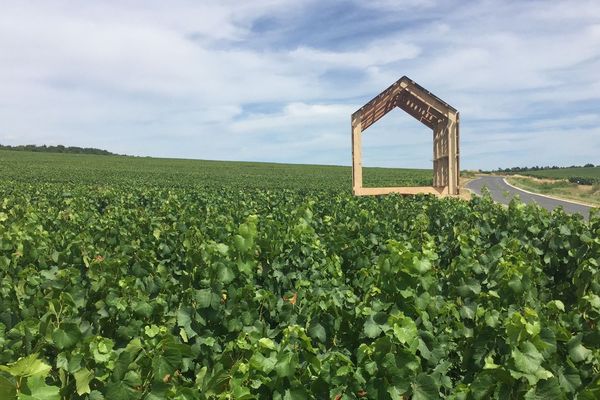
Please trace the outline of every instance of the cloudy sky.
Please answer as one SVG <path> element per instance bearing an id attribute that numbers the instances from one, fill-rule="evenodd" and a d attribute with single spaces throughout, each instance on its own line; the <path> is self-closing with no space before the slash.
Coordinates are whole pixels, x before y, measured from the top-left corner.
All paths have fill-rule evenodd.
<path id="1" fill-rule="evenodd" d="M 405 74 L 461 111 L 461 168 L 490 168 L 520 165 L 600 163 L 600 1 L 491 1 L 381 0 L 329 1 L 325 0 L 103 1 L 2 1 L 0 16 L 0 144 L 60 144 L 103 148 L 119 153 L 167 157 L 350 165 L 350 113 Z M 363 134 L 366 166 L 431 167 L 431 132 L 398 109 Z"/>

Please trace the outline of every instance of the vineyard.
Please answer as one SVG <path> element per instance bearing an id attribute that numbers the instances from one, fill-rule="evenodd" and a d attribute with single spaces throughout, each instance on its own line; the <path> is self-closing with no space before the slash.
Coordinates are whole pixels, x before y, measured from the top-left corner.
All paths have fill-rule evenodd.
<path id="1" fill-rule="evenodd" d="M 351 167 L 337 166 L 214 161 L 175 159 L 161 159 L 141 157 L 106 156 L 6 151 L 0 150 L 0 178 L 21 182 L 42 183 L 68 183 L 112 186 L 118 184 L 174 188 L 178 187 L 185 188 L 191 185 L 244 188 L 317 190 L 330 189 L 339 192 L 350 192 L 351 180 Z M 423 186 L 432 184 L 432 170 L 422 169 L 365 168 L 365 186 Z"/>
<path id="2" fill-rule="evenodd" d="M 482 197 L 467 201 L 420 196 L 352 197 L 348 167 L 298 166 L 15 152 L 1 151 L 0 162 L 0 399 L 110 399 L 283 399 L 586 399 L 600 399 L 600 214 L 593 214 L 588 223 L 559 211 L 552 213 L 514 201 L 506 208 Z M 373 179 L 418 184 L 431 177 L 425 171 L 373 170 Z"/>

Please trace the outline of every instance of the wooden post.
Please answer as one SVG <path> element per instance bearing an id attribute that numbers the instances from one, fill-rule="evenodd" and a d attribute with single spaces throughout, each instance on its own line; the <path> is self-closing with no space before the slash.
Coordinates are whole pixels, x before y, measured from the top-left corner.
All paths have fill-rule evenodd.
<path id="1" fill-rule="evenodd" d="M 448 174 L 447 176 L 448 193 L 452 195 L 458 194 L 457 178 L 456 151 L 456 123 L 452 119 L 448 119 L 448 124 L 446 129 L 448 142 L 447 149 Z"/>
<path id="2" fill-rule="evenodd" d="M 353 185 L 353 194 L 358 195 L 362 186 L 362 157 L 361 150 L 362 148 L 361 143 L 362 125 L 360 120 L 353 120 L 352 127 L 352 163 Z"/>
<path id="3" fill-rule="evenodd" d="M 456 114 L 456 120 L 455 131 L 456 133 L 455 138 L 456 158 L 455 162 L 456 166 L 457 174 L 456 180 L 457 190 L 455 194 L 458 195 L 460 194 L 460 116 L 458 112 Z"/>
<path id="4" fill-rule="evenodd" d="M 440 187 L 445 186 L 443 181 L 444 177 L 443 152 L 443 137 L 444 133 L 442 128 L 436 127 L 433 131 L 433 187 Z"/>

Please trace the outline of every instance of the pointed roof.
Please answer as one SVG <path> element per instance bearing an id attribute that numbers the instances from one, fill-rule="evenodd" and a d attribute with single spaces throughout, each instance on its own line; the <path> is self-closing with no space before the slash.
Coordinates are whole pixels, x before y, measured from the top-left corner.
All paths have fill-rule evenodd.
<path id="1" fill-rule="evenodd" d="M 404 76 L 371 100 L 358 110 L 352 114 L 353 122 L 359 118 L 362 125 L 362 130 L 366 129 L 394 108 L 399 107 L 432 129 L 447 120 L 448 114 L 458 114 L 457 110 L 444 101 L 409 78 Z"/>

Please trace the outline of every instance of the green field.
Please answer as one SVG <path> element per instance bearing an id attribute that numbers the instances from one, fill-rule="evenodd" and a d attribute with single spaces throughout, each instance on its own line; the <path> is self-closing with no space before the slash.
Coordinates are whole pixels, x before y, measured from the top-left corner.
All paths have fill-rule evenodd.
<path id="1" fill-rule="evenodd" d="M 0 399 L 180 400 L 231 399 L 391 399 L 395 400 L 480 399 L 600 399 L 600 215 L 594 214 L 587 223 L 581 216 L 548 211 L 514 201 L 506 208 L 486 197 L 464 200 L 426 196 L 353 197 L 350 193 L 350 168 L 336 167 L 196 161 L 122 157 L 0 152 Z M 404 170 L 373 170 L 375 176 L 405 184 L 423 179 Z"/>
<path id="2" fill-rule="evenodd" d="M 352 191 L 351 167 L 335 166 L 215 161 L 114 156 L 26 152 L 0 150 L 0 169 L 3 178 L 28 182 L 79 183 L 105 185 L 124 184 L 130 183 L 166 187 L 186 187 L 196 185 L 275 189 L 281 188 L 318 189 L 328 188 L 339 191 Z M 389 186 L 430 186 L 432 182 L 432 170 L 421 169 L 369 168 L 363 169 L 365 187 Z"/>
<path id="3" fill-rule="evenodd" d="M 600 183 L 600 166 L 596 167 L 588 167 L 572 168 L 552 169 L 548 169 L 536 171 L 532 171 L 522 172 L 521 174 L 529 175 L 542 178 L 561 179 L 568 179 L 572 177 L 592 178 L 598 180 Z"/>

